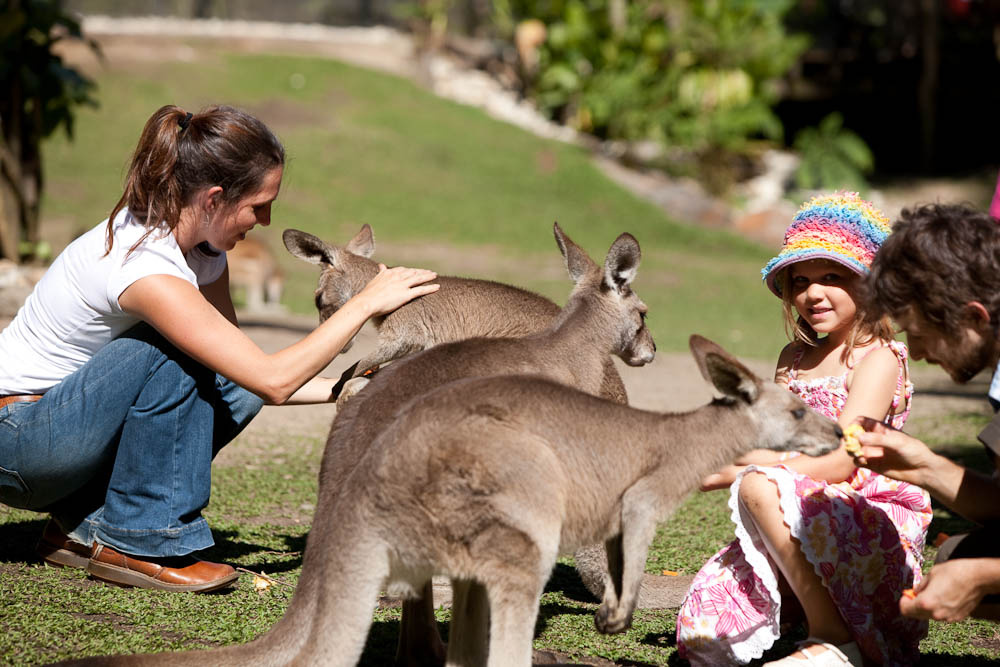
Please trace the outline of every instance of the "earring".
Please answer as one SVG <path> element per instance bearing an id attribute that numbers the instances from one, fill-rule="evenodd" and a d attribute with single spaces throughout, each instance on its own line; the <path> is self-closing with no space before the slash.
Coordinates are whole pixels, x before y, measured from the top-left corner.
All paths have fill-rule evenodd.
<path id="1" fill-rule="evenodd" d="M 205 212 L 205 215 L 203 225 L 206 229 L 210 224 L 210 220 L 208 212 Z"/>

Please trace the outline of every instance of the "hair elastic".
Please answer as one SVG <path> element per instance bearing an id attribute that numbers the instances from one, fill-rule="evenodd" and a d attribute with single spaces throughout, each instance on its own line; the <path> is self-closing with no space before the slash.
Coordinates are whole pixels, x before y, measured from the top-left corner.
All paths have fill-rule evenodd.
<path id="1" fill-rule="evenodd" d="M 188 112 L 184 118 L 178 118 L 178 124 L 180 127 L 181 131 L 186 130 L 193 116 L 192 112 Z"/>

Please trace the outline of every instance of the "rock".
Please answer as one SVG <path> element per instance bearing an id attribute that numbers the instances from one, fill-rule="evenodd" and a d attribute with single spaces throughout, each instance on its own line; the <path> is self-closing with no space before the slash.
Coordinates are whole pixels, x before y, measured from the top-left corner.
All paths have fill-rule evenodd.
<path id="1" fill-rule="evenodd" d="M 766 208 L 738 216 L 733 223 L 734 231 L 741 235 L 758 241 L 769 247 L 777 248 L 782 244 L 785 230 L 791 222 L 797 210 L 796 206 L 786 200 L 779 200 Z"/>

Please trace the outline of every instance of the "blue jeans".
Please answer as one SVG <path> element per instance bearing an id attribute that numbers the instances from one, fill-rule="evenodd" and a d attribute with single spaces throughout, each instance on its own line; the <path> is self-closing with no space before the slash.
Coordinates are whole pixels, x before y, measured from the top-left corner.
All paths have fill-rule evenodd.
<path id="1" fill-rule="evenodd" d="M 249 423 L 262 407 L 263 400 L 184 355 L 149 326 L 141 323 L 102 348 L 82 367 L 61 381 L 35 403 L 13 403 L 0 409 L 0 502 L 13 507 L 48 512 L 74 540 L 88 545 L 96 541 L 133 556 L 181 556 L 213 545 L 212 533 L 200 512 L 209 502 L 212 458 Z"/>

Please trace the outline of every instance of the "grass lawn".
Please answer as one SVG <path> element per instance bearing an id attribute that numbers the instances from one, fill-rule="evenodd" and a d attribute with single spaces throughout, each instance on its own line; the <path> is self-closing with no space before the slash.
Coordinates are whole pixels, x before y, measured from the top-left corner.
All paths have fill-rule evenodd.
<path id="1" fill-rule="evenodd" d="M 272 126 L 286 143 L 290 158 L 273 225 L 261 234 L 278 251 L 281 229 L 294 226 L 333 241 L 345 241 L 366 221 L 397 255 L 380 255 L 388 263 L 416 255 L 439 258 L 430 268 L 516 282 L 562 301 L 569 288 L 550 231 L 554 219 L 585 248 L 607 247 L 618 233 L 630 230 L 643 245 L 644 259 L 635 287 L 650 306 L 650 323 L 661 350 L 683 350 L 692 331 L 712 337 L 740 355 L 772 359 L 782 344 L 778 303 L 760 284 L 758 271 L 771 252 L 725 233 L 699 230 L 670 220 L 658 209 L 634 198 L 601 176 L 580 149 L 537 139 L 473 111 L 433 97 L 408 82 L 319 59 L 263 54 L 249 55 L 193 42 L 194 62 L 112 63 L 97 75 L 101 108 L 80 112 L 73 143 L 57 137 L 47 145 L 46 233 L 58 249 L 77 233 L 101 221 L 119 195 L 123 166 L 145 119 L 158 105 L 173 102 L 192 110 L 215 100 L 249 108 Z M 321 438 L 299 438 L 245 466 L 216 466 L 212 502 L 206 513 L 218 543 L 208 555 L 281 581 L 260 591 L 246 575 L 231 593 L 197 596 L 120 589 L 91 582 L 82 573 L 41 567 L 32 551 L 45 520 L 42 515 L 0 507 L 0 662 L 33 665 L 81 655 L 201 648 L 248 641 L 273 625 L 286 608 L 301 567 L 301 554 L 314 507 Z M 638 611 L 631 631 L 611 638 L 595 633 L 592 617 L 597 606 L 578 583 L 567 560 L 558 566 L 542 602 L 535 647 L 634 665 L 676 664 L 673 611 Z M 723 493 L 695 494 L 659 532 L 646 567 L 692 573 L 732 536 Z M 999 625 L 968 622 L 947 626 L 935 623 L 922 647 L 925 665 L 995 665 L 1000 642 Z M 914 434 L 951 449 L 975 465 L 983 465 L 974 436 L 983 423 L 980 416 L 955 415 L 947 423 L 914 423 Z M 400 611 L 387 604 L 377 608 L 362 664 L 385 665 L 392 656 Z M 287 300 L 291 309 L 311 313 L 316 270 L 281 251 L 279 256 L 288 275 Z M 953 532 L 964 524 L 940 510 L 930 533 Z M 307 85 L 294 89 L 289 83 L 292 74 L 302 74 Z M 934 440 L 940 431 L 950 434 L 947 443 Z"/>
<path id="2" fill-rule="evenodd" d="M 123 589 L 92 582 L 82 573 L 39 565 L 31 550 L 44 524 L 43 515 L 0 507 L 0 663 L 16 665 L 39 664 L 81 655 L 207 648 L 230 643 L 244 643 L 273 626 L 289 602 L 301 568 L 301 556 L 316 495 L 315 483 L 322 440 L 302 437 L 285 443 L 281 451 L 262 456 L 251 466 L 215 466 L 212 502 L 206 514 L 216 536 L 216 546 L 206 555 L 281 581 L 260 592 L 248 573 L 231 592 L 201 596 Z M 542 599 L 534 647 L 557 651 L 579 660 L 599 658 L 629 665 L 683 665 L 674 648 L 675 610 L 638 610 L 630 631 L 610 638 L 594 631 L 592 618 L 597 606 L 576 578 L 571 559 L 561 560 Z M 661 525 L 647 561 L 647 572 L 659 573 L 666 569 L 693 574 L 710 555 L 732 538 L 725 493 L 693 494 L 670 522 Z M 921 665 L 1000 665 L 1000 626 L 979 620 L 949 625 L 933 623 L 923 644 Z M 955 415 L 942 425 L 938 419 L 915 423 L 913 433 L 973 467 L 985 468 L 987 463 L 973 435 L 986 423 L 981 415 Z M 400 610 L 393 604 L 378 605 L 361 665 L 386 665 L 394 651 Z M 956 533 L 970 525 L 940 508 L 929 531 L 932 539 L 939 532 Z M 778 657 L 804 635 L 800 632 L 780 642 L 766 657 Z M 231 447 L 249 446 L 262 452 L 261 444 L 236 441 Z M 937 442 L 934 432 L 948 431 L 948 442 Z M 446 623 L 450 612 L 440 609 L 438 619 Z M 929 563 L 933 558 L 933 546 L 925 551 Z"/>

